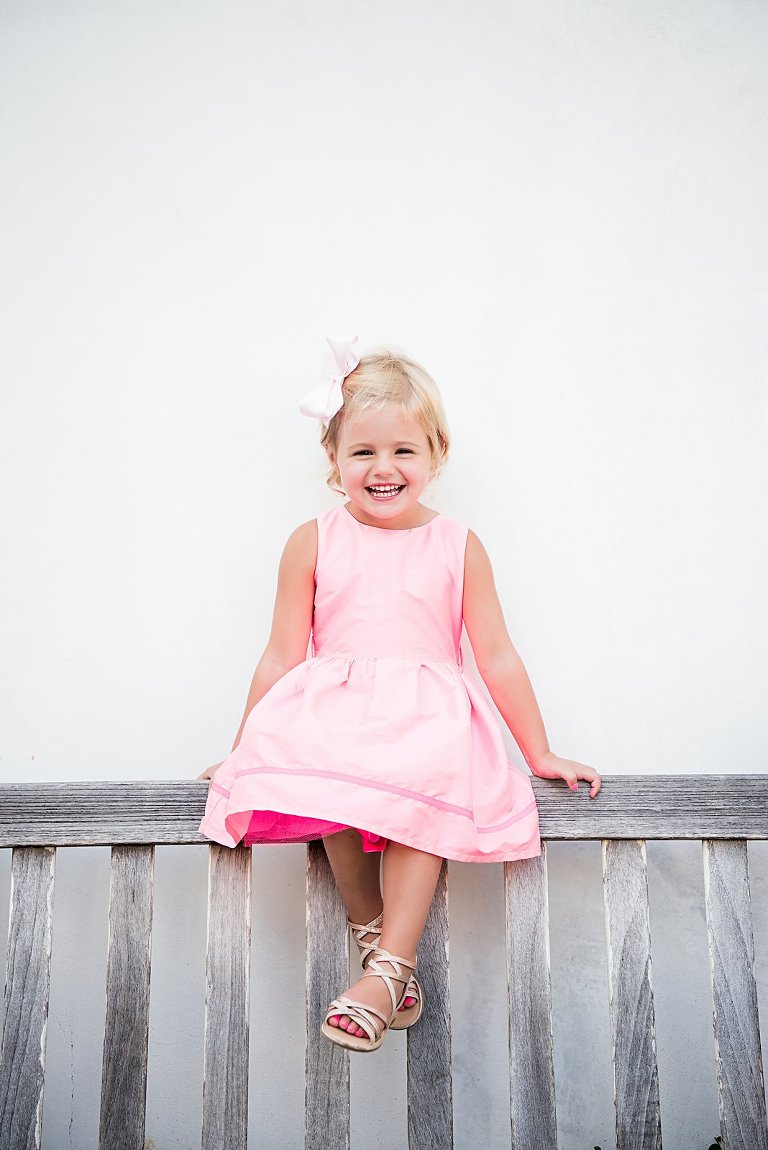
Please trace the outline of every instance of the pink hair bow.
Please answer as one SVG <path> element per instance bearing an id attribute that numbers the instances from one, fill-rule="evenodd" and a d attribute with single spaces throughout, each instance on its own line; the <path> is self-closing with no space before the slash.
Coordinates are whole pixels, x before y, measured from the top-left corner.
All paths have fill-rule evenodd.
<path id="1" fill-rule="evenodd" d="M 326 428 L 331 419 L 344 404 L 342 387 L 343 381 L 358 365 L 361 360 L 357 350 L 358 337 L 337 337 L 325 336 L 331 352 L 330 380 L 305 396 L 298 406 L 302 414 L 322 420 Z"/>

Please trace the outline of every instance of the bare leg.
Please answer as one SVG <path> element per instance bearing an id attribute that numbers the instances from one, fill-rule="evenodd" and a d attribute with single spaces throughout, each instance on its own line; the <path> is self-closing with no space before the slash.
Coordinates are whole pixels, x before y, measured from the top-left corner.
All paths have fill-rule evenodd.
<path id="1" fill-rule="evenodd" d="M 380 882 L 381 868 L 381 852 L 363 852 L 360 834 L 355 829 L 349 829 L 324 838 L 324 847 L 349 919 L 353 923 L 364 924 L 376 919 L 382 911 L 382 899 Z M 362 942 L 378 942 L 378 936 L 372 933 L 362 935 Z"/>
<path id="2" fill-rule="evenodd" d="M 326 853 L 349 918 L 354 922 L 367 923 L 378 916 L 383 908 L 380 883 L 380 871 L 381 855 L 377 852 L 363 852 L 360 834 L 355 830 L 349 829 L 326 837 L 323 841 Z"/>
<path id="3" fill-rule="evenodd" d="M 380 946 L 393 954 L 415 963 L 417 946 L 422 934 L 443 860 L 439 857 L 390 841 L 384 853 L 383 868 L 383 891 L 384 919 Z M 349 997 L 371 1005 L 388 1014 L 391 1008 L 389 993 L 382 979 L 364 978 L 355 983 L 346 993 Z M 338 1025 L 359 1037 L 364 1037 L 364 1031 L 358 1027 L 345 1014 L 329 1020 L 332 1025 Z"/>
<path id="4" fill-rule="evenodd" d="M 422 935 L 443 861 L 440 857 L 394 842 L 389 842 L 384 854 L 383 867 L 384 922 L 382 936 L 382 947 L 403 958 L 415 960 L 417 947 Z"/>

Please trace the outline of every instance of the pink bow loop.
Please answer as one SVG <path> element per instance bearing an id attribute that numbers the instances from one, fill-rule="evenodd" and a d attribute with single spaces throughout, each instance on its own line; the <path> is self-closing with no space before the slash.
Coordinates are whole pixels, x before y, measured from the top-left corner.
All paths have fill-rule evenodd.
<path id="1" fill-rule="evenodd" d="M 328 382 L 315 389 L 303 398 L 299 405 L 300 412 L 306 416 L 321 419 L 326 427 L 343 405 L 343 394 L 342 387 L 343 381 L 359 364 L 360 358 L 357 348 L 358 337 L 337 337 L 325 336 L 330 349 L 330 356 L 326 355 L 330 362 L 329 370 L 330 378 Z"/>

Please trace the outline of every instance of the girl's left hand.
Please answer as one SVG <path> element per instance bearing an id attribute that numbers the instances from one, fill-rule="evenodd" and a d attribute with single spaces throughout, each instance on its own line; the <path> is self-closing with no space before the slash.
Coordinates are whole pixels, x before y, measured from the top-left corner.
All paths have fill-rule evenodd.
<path id="1" fill-rule="evenodd" d="M 218 763 L 206 769 L 206 770 L 196 777 L 200 780 L 207 779 L 212 780 L 222 763 Z"/>
<path id="2" fill-rule="evenodd" d="M 549 751 L 536 762 L 535 767 L 531 767 L 532 772 L 535 776 L 543 778 L 562 778 L 569 786 L 574 791 L 578 790 L 578 780 L 585 780 L 590 782 L 590 798 L 595 798 L 601 787 L 601 778 L 599 774 L 594 768 L 572 760 L 562 758 Z"/>

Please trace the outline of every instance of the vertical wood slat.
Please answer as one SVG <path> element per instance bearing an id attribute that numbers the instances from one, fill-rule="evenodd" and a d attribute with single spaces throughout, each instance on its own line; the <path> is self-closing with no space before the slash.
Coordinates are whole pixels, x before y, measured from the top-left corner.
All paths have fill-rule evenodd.
<path id="1" fill-rule="evenodd" d="M 444 860 L 418 952 L 417 973 L 424 992 L 424 1010 L 420 1022 L 407 1030 L 408 1150 L 453 1150 L 453 1132 L 449 974 L 449 944 L 447 866 Z"/>
<path id="2" fill-rule="evenodd" d="M 510 1103 L 513 1150 L 556 1150 L 557 1138 L 548 919 L 546 844 L 542 843 L 541 857 L 504 863 L 507 957 L 510 1072 Z"/>
<path id="3" fill-rule="evenodd" d="M 652 977 L 646 853 L 644 840 L 603 840 L 603 873 L 606 922 L 617 1150 L 662 1150 Z"/>
<path id="4" fill-rule="evenodd" d="M 703 857 L 708 938 L 713 1001 L 713 1012 L 721 1133 L 728 1150 L 768 1150 L 768 1130 L 760 1040 L 746 841 L 703 840 Z"/>
<path id="5" fill-rule="evenodd" d="M 308 844 L 307 863 L 307 933 L 306 980 L 307 1034 L 305 1064 L 305 1150 L 350 1150 L 350 1085 L 349 1052 L 323 1037 L 320 1028 L 330 1002 L 344 990 L 349 981 L 349 946 L 346 914 L 322 842 Z"/>
<path id="6" fill-rule="evenodd" d="M 111 855 L 106 999 L 99 1137 L 99 1150 L 142 1150 L 144 1143 L 149 1013 L 154 852 L 153 845 L 113 846 Z"/>
<path id="7" fill-rule="evenodd" d="M 47 1025 L 50 987 L 50 967 L 52 943 L 52 913 L 55 867 L 55 849 L 48 847 L 14 848 L 12 855 L 9 940 L 5 988 L 5 1017 L 0 1055 L 0 1146 L 5 1150 L 38 1150 L 41 1140 Z"/>
<path id="8" fill-rule="evenodd" d="M 252 850 L 242 845 L 232 848 L 212 843 L 209 848 L 209 865 L 203 1094 L 202 1150 L 246 1150 L 248 1120 L 249 1021 L 249 994 L 251 929 Z"/>

